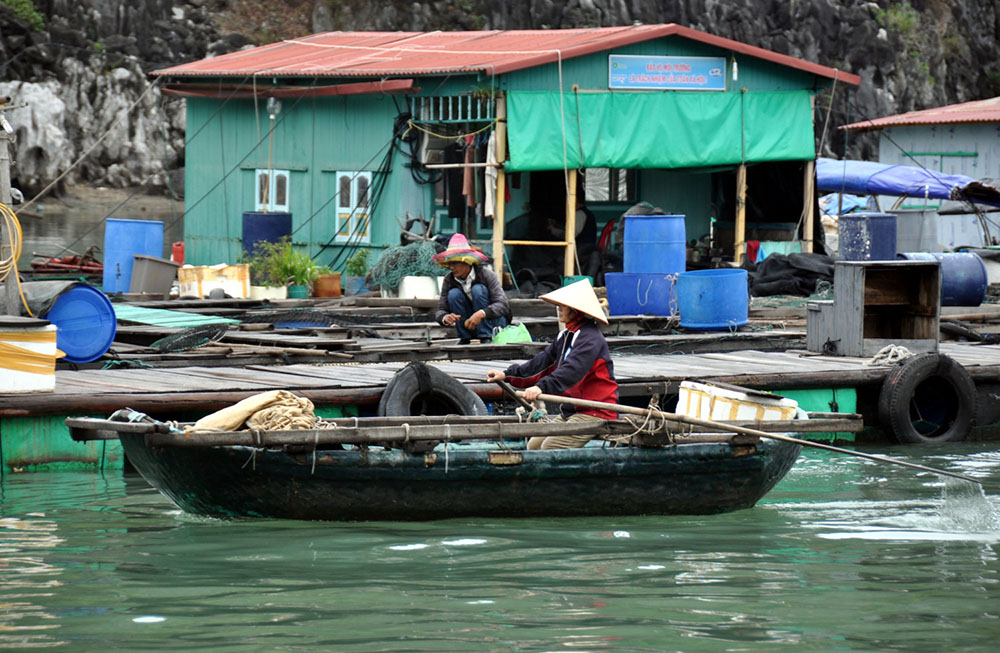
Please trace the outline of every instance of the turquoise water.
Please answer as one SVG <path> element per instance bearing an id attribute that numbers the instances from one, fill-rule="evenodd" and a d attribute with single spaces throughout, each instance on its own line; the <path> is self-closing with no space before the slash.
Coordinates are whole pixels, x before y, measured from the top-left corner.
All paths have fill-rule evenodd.
<path id="1" fill-rule="evenodd" d="M 64 648 L 70 650 L 123 650 L 554 651 L 995 650 L 1000 630 L 1000 497 L 1000 444 L 927 449 L 884 449 L 875 452 L 974 476 L 986 482 L 985 496 L 977 487 L 904 468 L 807 449 L 787 478 L 756 508 L 712 517 L 651 517 L 525 520 L 455 520 L 415 524 L 213 520 L 182 514 L 137 476 L 80 472 L 7 474 L 0 483 L 0 648 Z"/>

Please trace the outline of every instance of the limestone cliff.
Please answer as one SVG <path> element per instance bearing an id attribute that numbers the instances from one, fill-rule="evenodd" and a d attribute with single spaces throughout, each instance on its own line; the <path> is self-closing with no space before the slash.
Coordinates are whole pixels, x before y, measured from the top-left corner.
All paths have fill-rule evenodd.
<path id="1" fill-rule="evenodd" d="M 1000 95 L 1000 7 L 986 0 L 925 0 L 862 2 L 851 0 L 439 0 L 433 2 L 350 0 L 34 0 L 34 14 L 27 0 L 0 0 L 0 96 L 11 96 L 20 108 L 6 112 L 17 133 L 14 179 L 28 194 L 55 181 L 119 186 L 144 185 L 166 188 L 183 162 L 184 132 L 183 102 L 163 96 L 146 78 L 149 70 L 306 33 L 331 30 L 528 29 L 674 22 L 861 75 L 861 89 L 817 98 L 817 125 L 831 124 L 823 141 L 823 155 L 874 158 L 873 138 L 845 138 L 835 127 L 850 121 Z"/>

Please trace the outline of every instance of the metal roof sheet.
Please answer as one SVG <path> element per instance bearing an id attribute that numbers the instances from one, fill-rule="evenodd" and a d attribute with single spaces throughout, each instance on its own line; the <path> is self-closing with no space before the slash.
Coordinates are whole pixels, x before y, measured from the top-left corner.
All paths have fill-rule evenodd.
<path id="1" fill-rule="evenodd" d="M 663 24 L 579 29 L 439 32 L 328 32 L 280 42 L 155 71 L 153 75 L 173 78 L 222 76 L 229 77 L 378 77 L 433 75 L 481 71 L 493 75 L 555 62 L 653 39 L 676 35 L 853 85 L 860 85 L 859 76 L 675 24 Z"/>
<path id="2" fill-rule="evenodd" d="M 880 129 L 893 126 L 990 122 L 1000 122 L 1000 97 L 986 99 L 900 114 L 876 119 L 857 122 L 839 128 L 858 131 Z"/>

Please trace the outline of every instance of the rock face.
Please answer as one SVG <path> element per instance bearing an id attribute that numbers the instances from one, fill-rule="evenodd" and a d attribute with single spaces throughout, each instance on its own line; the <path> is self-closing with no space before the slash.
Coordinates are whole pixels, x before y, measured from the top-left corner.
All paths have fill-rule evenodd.
<path id="1" fill-rule="evenodd" d="M 114 186 L 147 185 L 167 189 L 184 161 L 184 102 L 161 94 L 146 76 L 151 70 L 239 49 L 249 43 L 275 41 L 280 35 L 273 12 L 302 13 L 314 32 L 333 30 L 455 30 L 589 27 L 673 22 L 860 75 L 862 88 L 849 91 L 843 86 L 817 97 L 817 134 L 822 155 L 875 158 L 875 138 L 846 136 L 835 127 L 867 118 L 1000 95 L 1000 9 L 996 3 L 977 0 L 925 0 L 862 2 L 853 0 L 449 0 L 427 2 L 348 0 L 34 0 L 42 24 L 0 3 L 0 95 L 10 96 L 15 107 L 6 114 L 16 131 L 13 179 L 29 196 L 54 182 L 103 184 Z M 228 33 L 223 26 L 231 14 L 240 14 L 243 25 L 260 15 L 254 34 Z"/>

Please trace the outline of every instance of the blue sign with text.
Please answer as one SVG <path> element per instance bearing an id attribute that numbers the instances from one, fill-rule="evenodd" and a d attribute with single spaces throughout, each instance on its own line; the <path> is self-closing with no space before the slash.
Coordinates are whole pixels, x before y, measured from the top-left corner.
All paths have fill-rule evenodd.
<path id="1" fill-rule="evenodd" d="M 725 74 L 726 66 L 725 57 L 640 56 L 630 55 L 609 55 L 609 89 L 697 90 L 712 91 L 725 91 L 726 86 Z"/>

